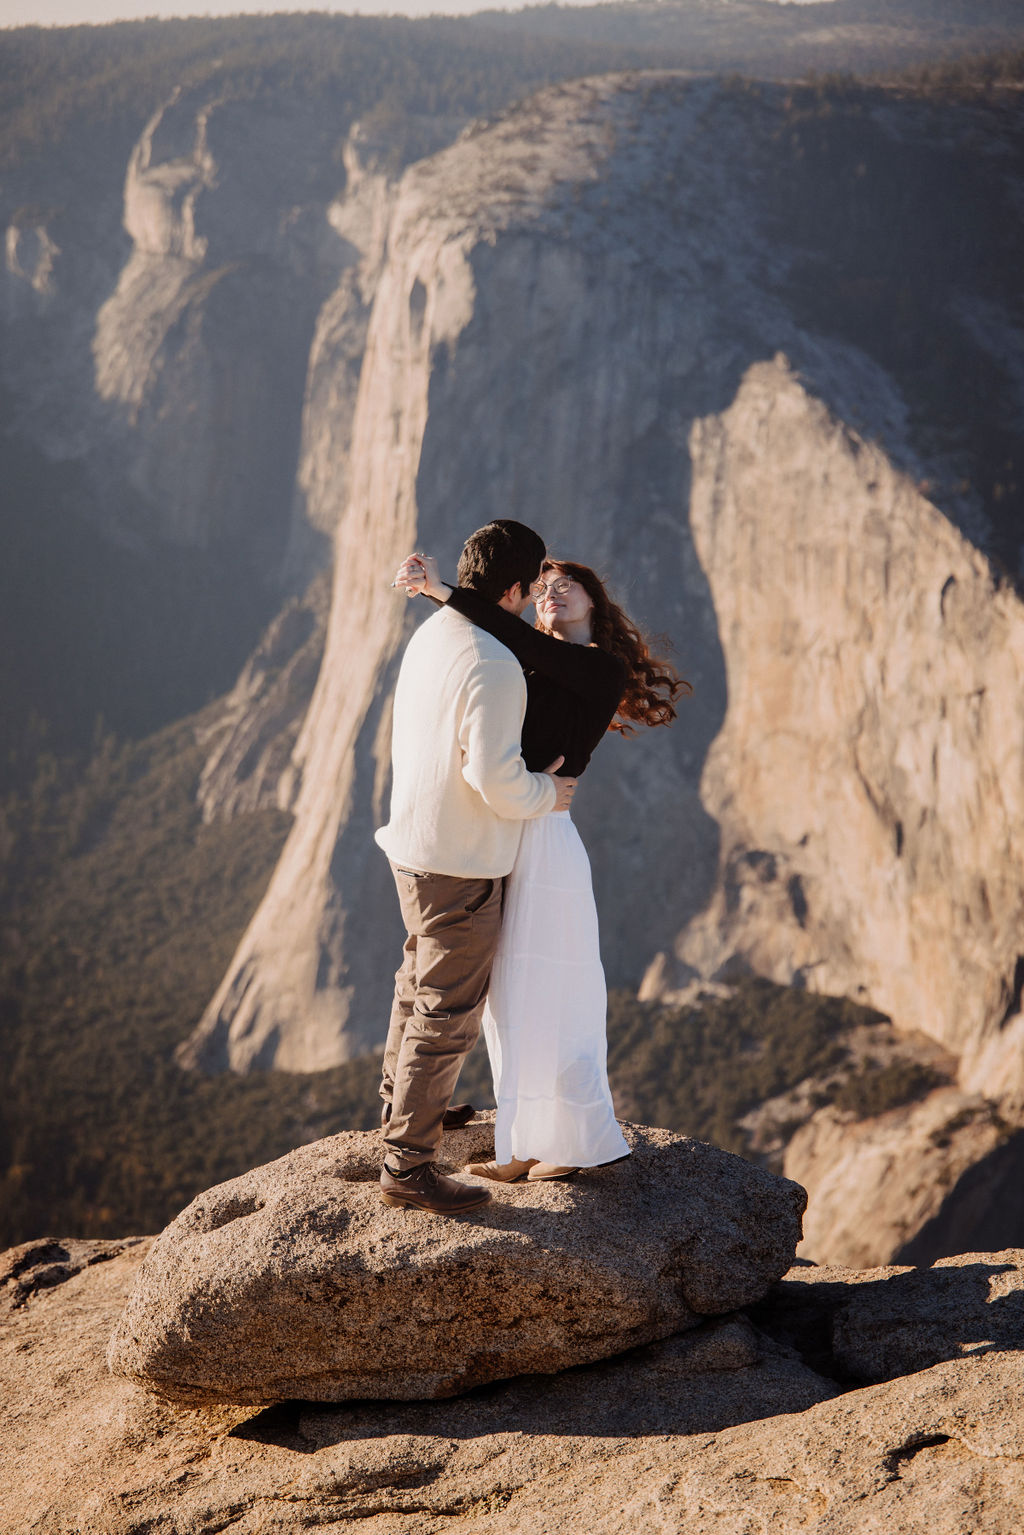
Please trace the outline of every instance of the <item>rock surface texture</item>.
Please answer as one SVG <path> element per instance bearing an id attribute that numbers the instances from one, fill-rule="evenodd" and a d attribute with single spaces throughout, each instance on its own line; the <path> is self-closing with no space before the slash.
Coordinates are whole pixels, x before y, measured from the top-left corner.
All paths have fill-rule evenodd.
<path id="1" fill-rule="evenodd" d="M 956 1051 L 1000 1028 L 1014 1000 L 1022 898 L 1024 761 L 1002 725 L 1024 683 L 1024 607 L 995 577 L 988 563 L 882 451 L 828 411 L 789 370 L 774 361 L 752 366 L 728 411 L 694 427 L 691 515 L 697 547 L 711 586 L 726 657 L 730 710 L 705 765 L 703 801 L 722 831 L 721 870 L 713 901 L 677 941 L 677 957 L 705 974 L 743 958 L 755 971 L 829 992 L 863 996 L 906 1026 L 920 1027 Z M 774 467 L 772 534 L 751 513 L 761 492 L 765 460 Z"/>
<path id="2" fill-rule="evenodd" d="M 840 1364 L 855 1378 L 877 1381 L 910 1374 L 946 1360 L 1018 1346 L 1024 1334 L 1024 1254 L 1018 1249 L 1004 1253 L 963 1255 L 941 1260 L 928 1269 L 892 1269 L 883 1281 L 862 1286 L 839 1310 L 833 1328 L 833 1349 Z"/>
<path id="3" fill-rule="evenodd" d="M 528 1377 L 445 1402 L 319 1404 L 297 1401 L 256 1412 L 244 1407 L 182 1408 L 107 1373 L 105 1344 L 138 1273 L 148 1242 L 30 1243 L 0 1259 L 0 1527 L 6 1535 L 153 1535 L 169 1529 L 188 1535 L 226 1528 L 248 1535 L 342 1527 L 353 1535 L 546 1535 L 558 1528 L 612 1535 L 752 1535 L 862 1535 L 869 1529 L 892 1535 L 1008 1535 L 1024 1516 L 1024 1439 L 1019 1378 L 1023 1330 L 1019 1313 L 1002 1303 L 1021 1292 L 1021 1253 L 973 1254 L 936 1270 L 859 1272 L 798 1267 L 770 1291 L 751 1322 L 740 1313 L 607 1361 L 547 1377 Z M 853 1388 L 831 1353 L 831 1329 L 846 1308 L 892 1304 L 894 1321 L 928 1332 L 939 1292 L 946 1336 L 939 1349 L 903 1355 L 916 1374 Z M 951 1339 L 961 1344 L 960 1357 L 937 1362 Z"/>
<path id="4" fill-rule="evenodd" d="M 551 1184 L 496 1186 L 491 1204 L 458 1220 L 387 1208 L 379 1197 L 380 1140 L 377 1134 L 350 1132 L 314 1144 L 198 1197 L 162 1234 L 151 1251 L 109 1349 L 112 1370 L 184 1403 L 270 1403 L 286 1398 L 326 1401 L 367 1398 L 419 1399 L 451 1396 L 486 1382 L 592 1362 L 688 1328 L 757 1300 L 790 1265 L 800 1229 L 804 1190 L 711 1146 L 632 1126 L 630 1160 Z M 444 1138 L 443 1159 L 452 1168 L 493 1152 L 493 1127 L 485 1121 Z"/>

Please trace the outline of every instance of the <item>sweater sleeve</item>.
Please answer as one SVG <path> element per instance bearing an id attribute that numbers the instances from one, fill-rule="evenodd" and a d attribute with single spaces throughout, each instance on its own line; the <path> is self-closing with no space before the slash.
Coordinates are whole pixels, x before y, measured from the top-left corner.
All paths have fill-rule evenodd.
<path id="1" fill-rule="evenodd" d="M 616 707 L 621 699 L 626 679 L 625 668 L 618 658 L 598 648 L 564 641 L 535 628 L 477 592 L 467 588 L 452 588 L 448 605 L 478 627 L 490 633 L 515 655 L 521 666 L 551 678 L 570 691 L 593 702 Z"/>
<path id="2" fill-rule="evenodd" d="M 482 659 L 473 667 L 465 686 L 459 729 L 463 777 L 497 816 L 512 820 L 531 819 L 552 811 L 558 793 L 551 775 L 541 772 L 529 772 L 521 756 L 520 736 L 526 701 L 526 687 L 521 671 L 511 661 Z"/>

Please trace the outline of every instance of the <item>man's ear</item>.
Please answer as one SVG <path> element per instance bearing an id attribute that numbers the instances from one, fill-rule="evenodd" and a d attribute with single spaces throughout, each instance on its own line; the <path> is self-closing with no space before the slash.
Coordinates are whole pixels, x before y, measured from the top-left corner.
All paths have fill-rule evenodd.
<path id="1" fill-rule="evenodd" d="M 498 605 L 510 611 L 518 613 L 518 609 L 523 600 L 522 591 L 520 584 L 516 582 L 503 593 L 498 601 Z"/>

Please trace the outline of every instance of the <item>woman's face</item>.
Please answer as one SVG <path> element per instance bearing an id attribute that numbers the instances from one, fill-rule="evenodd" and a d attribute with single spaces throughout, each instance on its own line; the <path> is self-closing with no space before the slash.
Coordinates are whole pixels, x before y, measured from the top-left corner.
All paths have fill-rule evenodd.
<path id="1" fill-rule="evenodd" d="M 556 629 L 580 623 L 592 613 L 593 602 L 583 586 L 557 567 L 542 572 L 533 588 L 538 615 L 547 628 Z"/>

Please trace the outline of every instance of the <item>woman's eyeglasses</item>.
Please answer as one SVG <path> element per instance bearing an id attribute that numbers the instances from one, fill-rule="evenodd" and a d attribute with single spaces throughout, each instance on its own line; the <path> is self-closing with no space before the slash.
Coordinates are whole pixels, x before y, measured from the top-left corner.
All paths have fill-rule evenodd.
<path id="1" fill-rule="evenodd" d="M 534 601 L 539 601 L 547 595 L 552 594 L 563 597 L 575 584 L 573 578 L 566 576 L 561 576 L 548 583 L 541 579 L 531 584 L 530 594 Z"/>

